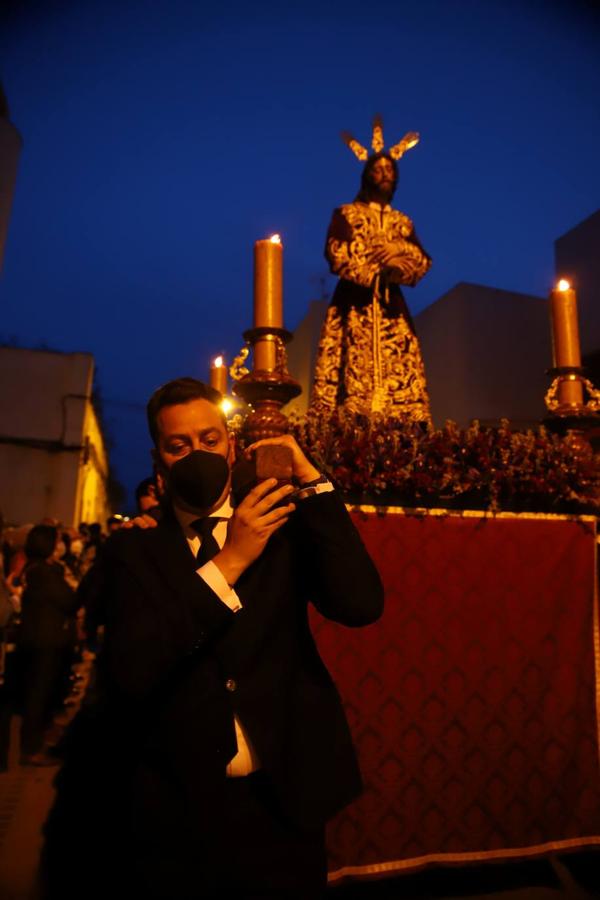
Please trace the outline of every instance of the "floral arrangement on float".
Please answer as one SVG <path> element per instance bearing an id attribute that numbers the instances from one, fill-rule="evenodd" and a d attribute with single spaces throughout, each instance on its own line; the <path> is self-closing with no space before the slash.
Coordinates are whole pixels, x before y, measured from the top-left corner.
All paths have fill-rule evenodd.
<path id="1" fill-rule="evenodd" d="M 561 437 L 542 427 L 524 432 L 512 429 L 508 420 L 501 420 L 499 427 L 483 427 L 477 420 L 464 430 L 449 420 L 441 430 L 428 431 L 418 424 L 395 419 L 362 416 L 339 409 L 332 417 L 322 418 L 310 413 L 293 423 L 292 430 L 301 446 L 346 496 L 349 502 L 382 506 L 392 506 L 565 513 L 600 513 L 600 461 L 587 443 L 572 435 Z"/>

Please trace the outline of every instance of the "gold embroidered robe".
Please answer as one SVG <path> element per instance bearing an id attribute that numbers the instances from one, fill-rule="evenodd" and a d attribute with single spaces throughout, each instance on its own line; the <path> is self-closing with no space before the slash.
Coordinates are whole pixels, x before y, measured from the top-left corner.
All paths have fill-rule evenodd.
<path id="1" fill-rule="evenodd" d="M 341 405 L 353 412 L 369 415 L 376 413 L 431 424 L 429 405 L 423 362 L 411 317 L 398 284 L 415 285 L 429 269 L 431 260 L 417 240 L 411 220 L 400 211 L 374 203 L 355 201 L 334 211 L 327 238 L 325 252 L 332 271 L 340 277 L 322 329 L 317 359 L 311 406 L 321 414 L 328 414 Z M 400 247 L 400 258 L 393 268 L 382 266 L 372 255 L 390 242 Z"/>

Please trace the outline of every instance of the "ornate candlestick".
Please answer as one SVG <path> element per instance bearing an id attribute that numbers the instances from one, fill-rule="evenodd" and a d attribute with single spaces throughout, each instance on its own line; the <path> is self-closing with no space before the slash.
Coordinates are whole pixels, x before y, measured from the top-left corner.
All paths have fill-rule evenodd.
<path id="1" fill-rule="evenodd" d="M 254 327 L 243 334 L 248 345 L 235 360 L 230 372 L 236 382 L 232 391 L 253 408 L 241 429 L 247 443 L 264 438 L 276 436 L 286 433 L 289 427 L 287 418 L 279 409 L 301 392 L 301 386 L 288 374 L 285 344 L 291 340 L 292 334 L 283 327 L 283 249 L 279 235 L 273 235 L 270 239 L 256 241 L 254 251 Z M 251 372 L 243 366 L 249 352 L 248 346 L 253 349 L 254 368 Z"/>
<path id="2" fill-rule="evenodd" d="M 553 355 L 553 368 L 551 372 L 555 377 L 557 404 L 554 411 L 558 414 L 583 412 L 583 393 L 580 345 L 579 338 L 576 295 L 568 281 L 561 279 L 556 288 L 550 294 L 550 311 L 552 331 Z"/>
<path id="3" fill-rule="evenodd" d="M 550 414 L 544 421 L 549 428 L 560 433 L 573 432 L 574 437 L 583 442 L 596 441 L 591 432 L 596 432 L 600 424 L 600 393 L 585 376 L 581 363 L 576 293 L 567 280 L 561 279 L 550 295 L 550 314 L 552 330 L 553 356 L 553 368 L 547 371 L 554 379 L 544 399 Z"/>

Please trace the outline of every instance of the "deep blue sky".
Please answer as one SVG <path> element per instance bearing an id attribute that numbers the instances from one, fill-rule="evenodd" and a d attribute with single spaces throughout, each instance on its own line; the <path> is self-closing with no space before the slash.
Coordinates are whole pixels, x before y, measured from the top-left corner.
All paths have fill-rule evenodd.
<path id="1" fill-rule="evenodd" d="M 142 406 L 155 386 L 182 373 L 205 378 L 210 358 L 222 350 L 231 358 L 241 345 L 241 332 L 252 324 L 252 242 L 276 230 L 283 235 L 285 250 L 285 315 L 287 327 L 296 327 L 326 270 L 321 250 L 332 207 L 354 198 L 361 167 L 337 136 L 346 128 L 368 145 L 372 114 L 383 113 L 388 146 L 410 129 L 421 132 L 421 144 L 402 159 L 396 204 L 413 218 L 422 241 L 435 260 L 432 271 L 406 298 L 415 312 L 463 280 L 544 296 L 553 281 L 553 240 L 600 207 L 600 27 L 591 3 L 425 0 L 381 2 L 216 4 L 212 13 L 198 0 L 87 0 L 38 3 L 14 0 L 6 6 L 0 39 L 0 74 L 14 122 L 24 140 L 0 289 L 0 336 L 68 351 L 91 351 L 96 358 L 118 476 L 131 488 L 150 469 Z"/>

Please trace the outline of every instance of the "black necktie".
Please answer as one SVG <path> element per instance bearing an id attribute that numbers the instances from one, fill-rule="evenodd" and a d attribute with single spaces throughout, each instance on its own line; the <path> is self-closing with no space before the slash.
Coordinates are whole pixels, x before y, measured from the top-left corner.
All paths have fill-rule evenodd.
<path id="1" fill-rule="evenodd" d="M 196 567 L 198 568 L 211 559 L 219 552 L 220 548 L 218 543 L 213 534 L 213 530 L 219 519 L 216 517 L 204 517 L 206 518 L 196 520 L 191 523 L 191 527 L 200 535 L 201 539 L 200 547 L 196 556 Z"/>

